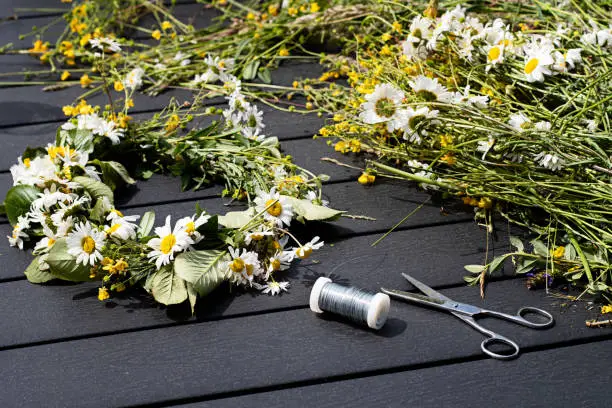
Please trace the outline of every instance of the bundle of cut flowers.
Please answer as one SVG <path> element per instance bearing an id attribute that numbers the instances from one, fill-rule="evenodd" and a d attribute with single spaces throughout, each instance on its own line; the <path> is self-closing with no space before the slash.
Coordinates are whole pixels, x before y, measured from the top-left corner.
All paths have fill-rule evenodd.
<path id="1" fill-rule="evenodd" d="M 498 270 L 509 257 L 514 261 L 518 274 L 546 270 L 547 276 L 586 282 L 586 291 L 610 297 L 612 293 L 612 186 L 610 101 L 612 97 L 612 30 L 610 9 L 591 2 L 573 2 L 557 6 L 539 1 L 534 4 L 540 15 L 517 14 L 504 19 L 484 14 L 473 14 L 459 5 L 436 17 L 435 2 L 421 14 L 416 14 L 397 31 L 383 30 L 378 34 L 359 39 L 360 50 L 350 68 L 338 67 L 346 72 L 351 89 L 335 87 L 333 99 L 329 90 L 321 87 L 310 91 L 310 97 L 333 115 L 335 123 L 320 130 L 321 135 L 335 140 L 334 149 L 343 153 L 364 151 L 377 157 L 367 162 L 367 170 L 360 180 L 365 185 L 379 175 L 415 181 L 424 189 L 455 195 L 474 208 L 477 218 L 491 229 L 494 214 L 500 214 L 512 222 L 528 228 L 534 235 L 529 248 L 515 236 L 511 241 L 517 251 L 496 258 L 484 265 L 471 265 L 466 267 L 473 275 L 465 279 L 471 283 L 484 282 L 485 276 Z"/>

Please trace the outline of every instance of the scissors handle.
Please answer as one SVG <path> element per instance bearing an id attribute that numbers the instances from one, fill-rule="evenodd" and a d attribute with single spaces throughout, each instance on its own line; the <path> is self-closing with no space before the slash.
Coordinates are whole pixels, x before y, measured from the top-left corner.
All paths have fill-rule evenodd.
<path id="1" fill-rule="evenodd" d="M 495 333 L 491 333 L 493 334 L 489 337 L 482 341 L 481 346 L 482 351 L 489 356 L 496 359 L 504 360 L 508 360 L 513 359 L 517 357 L 519 353 L 519 346 L 513 341 L 505 337 Z M 495 344 L 502 344 L 507 346 L 514 350 L 510 353 L 502 354 L 492 351 L 489 347 Z"/>
<path id="2" fill-rule="evenodd" d="M 512 315 L 495 311 L 483 309 L 479 314 L 496 317 L 516 323 L 530 328 L 541 329 L 549 327 L 554 324 L 554 317 L 549 313 L 541 309 L 533 307 L 524 307 L 519 309 L 516 315 Z M 536 314 L 545 318 L 546 320 L 542 322 L 535 322 L 524 317 L 526 313 Z"/>

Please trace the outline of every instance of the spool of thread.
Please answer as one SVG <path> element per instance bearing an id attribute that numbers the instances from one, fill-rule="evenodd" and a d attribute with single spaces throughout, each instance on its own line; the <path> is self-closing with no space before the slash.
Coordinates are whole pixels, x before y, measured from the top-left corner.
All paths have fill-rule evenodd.
<path id="1" fill-rule="evenodd" d="M 345 286 L 333 283 L 331 279 L 323 277 L 319 277 L 316 281 L 312 289 L 310 296 L 310 307 L 313 312 L 318 313 L 327 312 L 342 316 L 347 319 L 359 324 L 364 325 L 376 330 L 380 329 L 385 323 L 387 319 L 390 306 L 390 299 L 388 295 L 381 293 L 376 293 L 353 287 Z"/>

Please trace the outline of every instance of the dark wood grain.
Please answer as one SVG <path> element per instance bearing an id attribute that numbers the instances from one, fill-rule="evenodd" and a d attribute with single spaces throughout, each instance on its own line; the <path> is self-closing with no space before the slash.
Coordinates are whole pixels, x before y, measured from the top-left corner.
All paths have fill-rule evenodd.
<path id="1" fill-rule="evenodd" d="M 598 373 L 607 372 L 612 348 L 612 341 L 598 342 L 523 354 L 519 360 L 510 363 L 489 359 L 400 372 L 391 374 L 375 375 L 354 380 L 332 382 L 257 394 L 249 394 L 239 397 L 189 404 L 180 406 L 185 408 L 226 407 L 263 407 L 310 406 L 314 404 L 321 408 L 333 408 L 345 406 L 391 407 L 404 408 L 408 406 L 439 408 L 447 406 L 473 408 L 478 407 L 515 408 L 519 406 L 525 408 L 554 407 L 597 407 L 609 399 L 609 388 L 595 379 Z"/>
<path id="2" fill-rule="evenodd" d="M 355 237 L 328 244 L 307 261 L 302 262 L 285 273 L 278 275 L 278 279 L 288 279 L 292 284 L 290 293 L 274 299 L 262 295 L 248 294 L 236 289 L 231 294 L 225 285 L 207 299 L 202 299 L 197 311 L 197 318 L 206 320 L 290 307 L 305 307 L 312 282 L 319 276 L 331 276 L 336 282 L 374 289 L 383 286 L 403 288 L 408 286 L 399 272 L 408 272 L 434 286 L 462 285 L 465 274 L 462 265 L 482 262 L 485 256 L 484 233 L 474 224 L 456 224 L 396 232 L 376 247 L 370 246 L 379 236 L 371 235 Z M 168 316 L 146 296 L 136 292 L 131 295 L 114 300 L 106 305 L 96 300 L 98 283 L 75 285 L 35 285 L 23 280 L 0 284 L 0 303 L 6 305 L 21 305 L 21 299 L 30 299 L 29 307 L 11 308 L 12 319 L 4 323 L 4 330 L 0 332 L 0 348 L 35 342 L 57 340 L 66 337 L 93 335 L 108 331 L 105 323 L 113 321 L 113 330 L 132 330 L 159 324 L 171 324 Z M 497 249 L 498 254 L 508 249 L 501 241 Z M 432 247 L 436 250 L 437 263 L 431 262 Z M 439 236 L 451 236 L 455 239 L 440 242 Z M 9 253 L 10 259 L 16 259 Z"/>
<path id="3" fill-rule="evenodd" d="M 9 406 L 17 402 L 23 405 L 65 406 L 76 400 L 84 406 L 114 405 L 131 405 L 205 396 L 315 380 L 320 381 L 338 376 L 354 376 L 379 370 L 403 370 L 434 362 L 480 357 L 481 335 L 450 315 L 411 305 L 393 303 L 390 319 L 381 332 L 373 332 L 333 319 L 326 319 L 303 309 L 192 324 L 7 350 L 0 352 L 0 374 L 5 380 L 5 389 L 0 395 L 0 405 Z M 463 287 L 443 291 L 448 296 L 479 305 L 510 312 L 526 304 L 543 307 L 551 311 L 557 319 L 557 324 L 549 330 L 537 331 L 497 321 L 486 322 L 487 326 L 510 336 L 526 350 L 537 347 L 553 347 L 568 341 L 610 339 L 610 332 L 592 330 L 577 324 L 590 314 L 581 306 L 566 311 L 559 309 L 559 301 L 546 297 L 543 292 L 527 292 L 520 281 L 510 280 L 490 285 L 488 300 L 481 302 L 477 290 Z M 106 328 L 114 330 L 112 320 L 107 320 Z M 109 389 L 122 391 L 108 393 Z"/>

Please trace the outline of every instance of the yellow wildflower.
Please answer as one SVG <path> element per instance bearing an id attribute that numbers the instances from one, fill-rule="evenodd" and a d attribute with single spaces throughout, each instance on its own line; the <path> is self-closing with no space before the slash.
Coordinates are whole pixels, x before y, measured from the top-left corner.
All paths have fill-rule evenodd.
<path id="1" fill-rule="evenodd" d="M 383 42 L 387 42 L 388 41 L 392 38 L 390 34 L 388 33 L 384 33 L 381 37 L 381 41 Z"/>
<path id="2" fill-rule="evenodd" d="M 273 16 L 277 16 L 279 12 L 279 6 L 275 4 L 273 5 L 269 5 L 268 8 L 268 13 L 272 15 Z"/>
<path id="3" fill-rule="evenodd" d="M 364 185 L 368 185 L 373 184 L 375 180 L 375 176 L 371 174 L 365 172 L 361 175 L 359 176 L 358 181 L 360 184 Z"/>
<path id="4" fill-rule="evenodd" d="M 102 301 L 106 300 L 106 299 L 110 298 L 110 295 L 107 289 L 103 287 L 101 288 L 99 288 L 98 297 L 99 300 Z"/>
<path id="5" fill-rule="evenodd" d="M 612 304 L 610 304 L 601 307 L 601 313 L 604 314 L 608 313 L 612 313 Z"/>
<path id="6" fill-rule="evenodd" d="M 306 105 L 305 104 L 307 110 L 312 110 L 313 108 L 313 104 L 311 102 L 307 102 Z"/>
<path id="7" fill-rule="evenodd" d="M 84 74 L 80 79 L 80 83 L 83 88 L 85 88 L 87 87 L 93 82 L 88 75 L 89 74 Z"/>
<path id="8" fill-rule="evenodd" d="M 48 49 L 48 43 L 43 43 L 42 40 L 37 40 L 33 43 L 33 47 L 27 51 L 31 54 L 41 54 L 45 53 Z"/>
<path id="9" fill-rule="evenodd" d="M 255 20 L 256 18 L 255 14 L 251 12 L 249 12 L 246 17 L 247 20 Z"/>
<path id="10" fill-rule="evenodd" d="M 73 112 L 74 108 L 72 106 L 68 105 L 62 107 L 62 110 L 65 116 L 73 116 Z"/>
<path id="11" fill-rule="evenodd" d="M 298 13 L 298 9 L 297 9 L 294 7 L 290 7 L 288 10 L 288 14 L 291 16 L 296 16 Z"/>
<path id="12" fill-rule="evenodd" d="M 91 40 L 92 36 L 92 35 L 88 33 L 84 35 L 83 35 L 79 41 L 79 43 L 81 47 L 85 47 L 89 42 Z"/>
<path id="13" fill-rule="evenodd" d="M 113 85 L 115 91 L 120 92 L 124 90 L 124 86 L 122 82 L 120 81 L 115 81 Z"/>
<path id="14" fill-rule="evenodd" d="M 565 247 L 563 246 L 559 246 L 553 250 L 551 248 L 550 252 L 553 257 L 553 258 L 557 259 L 562 257 L 564 255 L 565 251 Z"/>
<path id="15" fill-rule="evenodd" d="M 396 21 L 392 23 L 392 26 L 393 30 L 399 33 L 403 32 L 402 31 L 402 24 Z"/>
<path id="16" fill-rule="evenodd" d="M 153 39 L 159 40 L 161 39 L 161 35 L 162 35 L 160 30 L 154 30 L 151 35 Z"/>
<path id="17" fill-rule="evenodd" d="M 114 265 L 115 269 L 120 272 L 125 272 L 127 269 L 129 265 L 128 264 L 123 258 L 120 258 Z"/>
<path id="18" fill-rule="evenodd" d="M 357 153 L 361 151 L 361 144 L 359 140 L 355 139 L 354 139 L 349 142 L 350 150 L 355 153 Z"/>
<path id="19" fill-rule="evenodd" d="M 289 56 L 289 51 L 285 48 L 284 47 L 280 49 L 278 53 L 280 55 L 278 56 L 286 57 L 284 56 Z"/>
<path id="20" fill-rule="evenodd" d="M 161 25 L 162 30 L 167 30 L 172 28 L 174 26 L 168 21 L 163 21 Z"/>
<path id="21" fill-rule="evenodd" d="M 320 6 L 315 2 L 311 3 L 310 4 L 310 11 L 311 13 L 315 13 L 319 11 L 320 11 Z"/>
<path id="22" fill-rule="evenodd" d="M 176 114 L 172 114 L 166 123 L 165 129 L 167 132 L 171 132 L 177 129 L 180 123 L 180 119 L 178 115 Z"/>
<path id="23" fill-rule="evenodd" d="M 349 151 L 349 147 L 346 142 L 342 141 L 338 141 L 334 146 L 334 150 L 342 153 L 346 153 Z"/>

